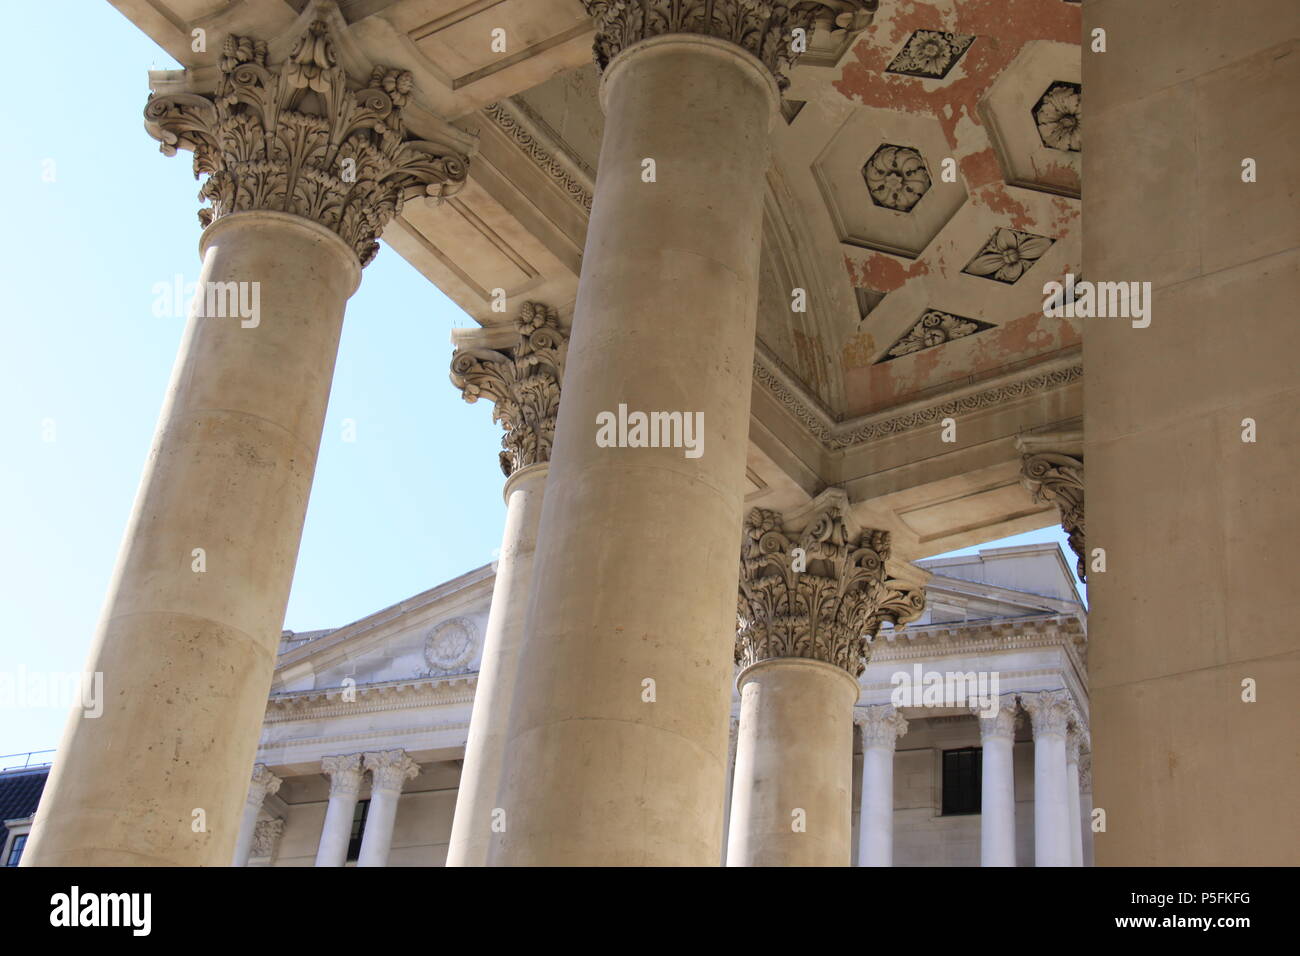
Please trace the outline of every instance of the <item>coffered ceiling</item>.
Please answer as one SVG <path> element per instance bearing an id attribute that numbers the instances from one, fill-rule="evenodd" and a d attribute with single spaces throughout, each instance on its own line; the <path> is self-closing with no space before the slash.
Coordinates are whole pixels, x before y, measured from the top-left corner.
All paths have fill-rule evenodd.
<path id="1" fill-rule="evenodd" d="M 1077 320 L 1044 318 L 1042 284 L 1080 271 L 1080 11 L 1068 0 L 882 0 L 873 25 L 849 45 L 820 30 L 791 79 L 781 117 L 774 122 L 774 162 L 768 174 L 750 464 L 750 499 L 770 506 L 796 506 L 832 483 L 897 507 L 874 506 L 871 520 L 897 531 L 902 553 L 922 554 L 1051 522 L 1050 509 L 1032 502 L 1016 483 L 1016 435 L 1078 420 L 1082 388 Z M 357 58 L 412 71 L 418 107 L 453 123 L 473 145 L 469 185 L 442 206 L 411 201 L 383 239 L 483 325 L 509 321 L 517 310 L 493 311 L 496 289 L 513 302 L 545 300 L 568 322 L 576 293 L 604 123 L 591 51 L 593 28 L 579 0 L 338 0 L 337 15 Z M 226 33 L 285 39 L 301 28 L 310 0 L 110 0 L 130 19 L 188 67 L 213 67 Z M 938 432 L 945 417 L 961 421 L 956 442 L 942 442 Z M 199 27 L 215 40 L 196 53 L 191 38 Z M 802 290 L 807 309 L 795 311 L 795 290 Z"/>

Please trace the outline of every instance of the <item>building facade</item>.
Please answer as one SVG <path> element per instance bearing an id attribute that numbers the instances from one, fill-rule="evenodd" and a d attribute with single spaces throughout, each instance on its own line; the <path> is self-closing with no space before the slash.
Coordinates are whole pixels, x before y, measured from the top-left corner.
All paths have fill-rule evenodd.
<path id="1" fill-rule="evenodd" d="M 926 612 L 914 623 L 881 633 L 862 677 L 852 746 L 840 755 L 851 784 L 853 865 L 962 866 L 995 865 L 1035 866 L 1037 821 L 1052 810 L 1039 796 L 1035 762 L 1036 728 L 1031 708 L 1056 694 L 1066 705 L 1069 766 L 1062 762 L 1053 801 L 1070 791 L 1065 810 L 1042 825 L 1068 829 L 1069 865 L 1091 865 L 1091 793 L 1087 736 L 1086 615 L 1063 557 L 1056 545 L 1030 545 L 920 563 L 929 573 Z M 446 863 L 495 577 L 489 565 L 342 628 L 283 636 L 248 798 L 252 829 L 241 834 L 236 866 L 437 866 Z M 942 682 L 944 675 L 997 675 L 998 685 L 971 685 L 968 696 L 993 700 L 984 717 L 937 694 L 931 700 L 913 677 L 917 670 Z M 733 695 L 732 760 L 740 714 L 740 694 Z M 985 795 L 992 799 L 992 819 L 980 813 Z M 865 805 L 869 824 L 864 836 L 860 817 Z M 384 803 L 396 808 L 390 819 L 383 817 Z M 893 697 L 912 686 L 916 697 Z M 893 766 L 878 776 L 882 761 Z"/>

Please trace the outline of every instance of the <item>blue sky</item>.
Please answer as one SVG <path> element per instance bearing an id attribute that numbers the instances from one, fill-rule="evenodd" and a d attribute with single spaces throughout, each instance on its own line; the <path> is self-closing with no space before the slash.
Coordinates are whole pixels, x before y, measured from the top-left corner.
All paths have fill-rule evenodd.
<path id="1" fill-rule="evenodd" d="M 197 280 L 198 200 L 188 152 L 165 158 L 142 127 L 148 71 L 177 65 L 105 0 L 55 1 L 6 10 L 11 36 L 52 39 L 10 44 L 6 59 L 11 94 L 0 107 L 5 135 L 0 164 L 9 213 L 8 228 L 0 232 L 0 269 L 6 294 L 0 362 L 0 493 L 5 515 L 0 561 L 0 670 L 38 674 L 82 669 L 139 481 L 185 321 L 153 315 L 155 284 Z M 494 559 L 504 513 L 498 455 L 500 436 L 488 403 L 465 404 L 447 379 L 451 329 L 472 321 L 392 250 L 384 246 L 349 304 L 322 446 L 285 625 L 295 630 L 340 626 Z M 0 708 L 0 755 L 55 747 L 67 712 L 61 707 Z M 997 544 L 1065 539 L 1055 528 Z M 356 420 L 356 441 L 342 441 L 343 419 Z"/>

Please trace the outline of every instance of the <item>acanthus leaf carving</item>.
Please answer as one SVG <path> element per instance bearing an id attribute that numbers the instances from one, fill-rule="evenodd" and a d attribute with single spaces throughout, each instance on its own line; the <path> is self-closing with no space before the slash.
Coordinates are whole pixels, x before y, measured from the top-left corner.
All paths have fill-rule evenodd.
<path id="1" fill-rule="evenodd" d="M 838 503 L 820 513 L 799 536 L 784 533 L 780 514 L 760 508 L 750 512 L 745 521 L 738 599 L 737 665 L 746 666 L 772 658 L 809 658 L 833 664 L 857 678 L 864 670 L 869 651 L 868 638 L 874 636 L 883 622 L 904 623 L 921 616 L 925 601 L 923 590 L 888 576 L 886 565 L 890 555 L 890 533 L 869 529 L 854 535 Z M 794 561 L 794 548 L 802 548 L 802 561 Z"/>
<path id="2" fill-rule="evenodd" d="M 857 33 L 870 25 L 879 0 L 698 0 L 583 0 L 587 11 L 596 23 L 596 36 L 593 53 L 602 73 L 621 51 L 651 37 L 680 33 L 706 35 L 731 42 L 757 57 L 770 71 L 782 91 L 789 85 L 788 72 L 800 55 L 792 47 L 793 30 L 802 28 L 809 37 L 819 20 L 832 29 Z"/>
<path id="3" fill-rule="evenodd" d="M 162 153 L 171 156 L 180 148 L 193 151 L 195 177 L 206 176 L 198 196 L 211 205 L 198 211 L 203 226 L 232 213 L 253 210 L 286 212 L 311 220 L 335 232 L 353 249 L 363 267 L 374 258 L 384 226 L 401 211 L 405 200 L 419 194 L 438 202 L 461 190 L 468 174 L 466 160 L 433 143 L 408 137 L 402 114 L 414 84 L 411 72 L 375 66 L 364 88 L 357 89 L 337 60 L 329 22 L 318 18 L 298 40 L 287 60 L 276 68 L 267 64 L 267 43 L 247 37 L 226 36 L 216 90 L 209 96 L 192 93 L 152 94 L 144 112 L 147 132 L 160 141 Z"/>
<path id="4" fill-rule="evenodd" d="M 494 402 L 493 419 L 505 428 L 499 462 L 506 477 L 526 466 L 549 461 L 554 435 L 562 382 L 562 371 L 567 337 L 561 329 L 556 311 L 539 302 L 526 302 L 517 321 L 518 344 L 511 349 L 458 348 L 452 357 L 450 378 L 468 403 L 473 403 L 483 396 Z"/>
<path id="5" fill-rule="evenodd" d="M 1022 484 L 1031 494 L 1035 502 L 1046 502 L 1056 505 L 1060 513 L 1062 529 L 1066 532 L 1070 546 L 1077 558 L 1077 572 L 1080 580 L 1086 583 L 1086 543 L 1084 501 L 1083 464 L 1082 458 L 1051 452 L 1022 455 Z"/>

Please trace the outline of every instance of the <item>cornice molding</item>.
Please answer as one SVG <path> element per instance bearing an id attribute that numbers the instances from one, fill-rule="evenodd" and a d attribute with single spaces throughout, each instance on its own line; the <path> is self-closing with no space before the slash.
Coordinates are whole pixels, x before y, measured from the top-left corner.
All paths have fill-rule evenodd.
<path id="1" fill-rule="evenodd" d="M 417 707 L 472 703 L 479 673 L 471 673 L 446 677 L 412 678 L 373 684 L 359 684 L 352 688 L 338 686 L 307 691 L 288 692 L 272 695 L 268 701 L 265 723 L 274 723 L 400 710 Z M 355 691 L 355 701 L 341 700 L 347 691 Z"/>
<path id="2" fill-rule="evenodd" d="M 753 363 L 753 380 L 773 396 L 779 405 L 816 438 L 827 451 L 836 452 L 924 427 L 938 427 L 946 416 L 957 419 L 1014 401 L 1029 398 L 1066 387 L 1082 380 L 1083 369 L 1076 356 L 1074 363 L 1044 370 L 1038 365 L 1026 373 L 1015 373 L 983 388 L 962 388 L 960 394 L 929 404 L 921 401 L 910 403 L 906 411 L 888 410 L 837 423 L 812 395 L 787 372 L 767 347 L 760 344 Z"/>
<path id="3" fill-rule="evenodd" d="M 590 174 L 581 175 L 573 168 L 578 165 L 566 153 L 561 143 L 546 134 L 540 129 L 541 121 L 532 116 L 530 111 L 516 102 L 508 99 L 488 104 L 482 109 L 483 114 L 508 136 L 514 145 L 521 151 L 564 192 L 567 197 L 590 214 L 593 203 L 593 183 Z"/>

